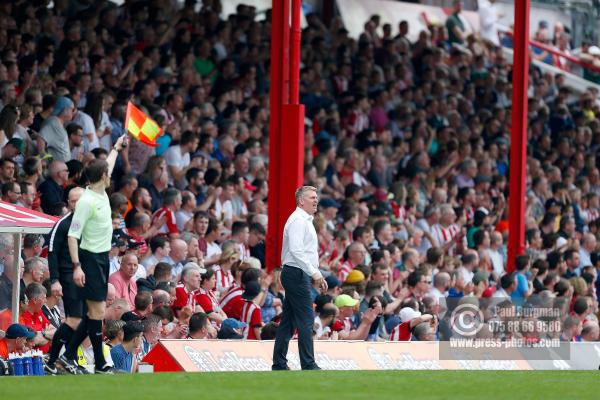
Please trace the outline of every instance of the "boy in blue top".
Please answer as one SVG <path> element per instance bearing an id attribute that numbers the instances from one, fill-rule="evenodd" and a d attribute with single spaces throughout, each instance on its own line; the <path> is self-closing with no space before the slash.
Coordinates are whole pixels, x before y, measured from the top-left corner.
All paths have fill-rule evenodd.
<path id="1" fill-rule="evenodd" d="M 135 355 L 141 350 L 142 334 L 144 330 L 143 325 L 140 321 L 128 321 L 123 329 L 124 333 L 123 342 L 110 350 L 115 369 L 128 373 L 131 373 L 137 371 L 137 363 Z"/>

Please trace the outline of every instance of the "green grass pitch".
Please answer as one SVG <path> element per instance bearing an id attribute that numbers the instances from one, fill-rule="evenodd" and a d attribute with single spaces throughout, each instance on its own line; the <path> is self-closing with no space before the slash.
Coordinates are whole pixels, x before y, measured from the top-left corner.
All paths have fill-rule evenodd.
<path id="1" fill-rule="evenodd" d="M 292 371 L 288 372 L 232 373 L 168 373 L 102 376 L 12 377 L 0 378 L 0 399 L 69 399 L 82 398 L 87 400 L 188 399 L 201 399 L 206 398 L 222 400 L 229 399 L 325 399 L 330 400 L 367 399 L 371 400 L 388 399 L 449 399 L 456 400 L 469 399 L 545 400 L 600 399 L 600 377 L 598 371 L 523 371 L 513 372 L 491 371 L 312 371 L 303 372 Z"/>

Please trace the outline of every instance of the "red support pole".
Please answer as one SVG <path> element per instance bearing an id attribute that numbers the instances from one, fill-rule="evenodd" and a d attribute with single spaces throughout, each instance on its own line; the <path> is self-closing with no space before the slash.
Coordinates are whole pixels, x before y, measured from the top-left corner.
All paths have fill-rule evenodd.
<path id="1" fill-rule="evenodd" d="M 300 19 L 301 15 L 301 0 L 293 0 L 292 9 L 292 29 L 290 33 L 290 0 L 274 0 L 272 10 L 271 90 L 270 95 L 271 118 L 270 125 L 269 175 L 268 226 L 266 245 L 266 267 L 269 272 L 281 264 L 281 247 L 285 222 L 295 207 L 294 190 L 303 183 L 304 158 L 304 106 L 299 104 L 299 76 L 301 33 Z"/>
<path id="2" fill-rule="evenodd" d="M 290 0 L 274 0 L 274 2 L 282 1 L 283 13 L 282 49 L 282 80 L 282 104 L 289 104 L 289 93 L 290 71 Z"/>
<path id="3" fill-rule="evenodd" d="M 512 123 L 510 163 L 509 200 L 509 229 L 507 271 L 512 272 L 515 267 L 515 257 L 525 251 L 525 229 L 524 225 L 525 206 L 527 142 L 528 101 L 529 53 L 529 20 L 530 0 L 515 1 L 514 36 L 514 53 L 512 79 L 513 87 L 512 110 Z"/>
<path id="4" fill-rule="evenodd" d="M 301 36 L 301 0 L 292 0 L 292 18 L 290 56 L 290 104 L 299 104 L 299 92 L 300 70 L 300 58 Z"/>
<path id="5" fill-rule="evenodd" d="M 279 186 L 281 162 L 280 158 L 281 132 L 281 118 L 283 99 L 283 48 L 284 12 L 283 1 L 274 0 L 272 6 L 272 26 L 270 80 L 270 95 L 269 156 L 269 176 L 268 180 L 270 192 L 268 203 L 268 225 L 266 241 L 266 266 L 269 271 L 277 267 L 280 263 L 280 243 L 283 238 L 279 236 L 280 202 L 280 195 L 281 191 Z"/>

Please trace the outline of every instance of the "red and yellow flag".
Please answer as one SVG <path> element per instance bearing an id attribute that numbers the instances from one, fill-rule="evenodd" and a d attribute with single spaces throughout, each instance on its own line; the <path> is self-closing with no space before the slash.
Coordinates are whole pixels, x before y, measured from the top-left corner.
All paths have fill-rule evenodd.
<path id="1" fill-rule="evenodd" d="M 128 103 L 125 121 L 125 128 L 134 138 L 147 145 L 155 147 L 158 146 L 156 139 L 162 134 L 162 130 L 158 124 L 144 113 L 131 102 Z"/>

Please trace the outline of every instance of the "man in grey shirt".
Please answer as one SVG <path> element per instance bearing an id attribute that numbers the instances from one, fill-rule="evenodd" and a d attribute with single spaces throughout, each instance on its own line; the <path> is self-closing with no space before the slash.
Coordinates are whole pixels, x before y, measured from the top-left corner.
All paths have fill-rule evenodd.
<path id="1" fill-rule="evenodd" d="M 58 98 L 53 111 L 52 116 L 45 120 L 39 133 L 46 143 L 48 152 L 52 156 L 54 160 L 68 162 L 71 158 L 70 149 L 67 131 L 64 126 L 73 119 L 74 104 L 70 98 L 62 96 Z"/>

